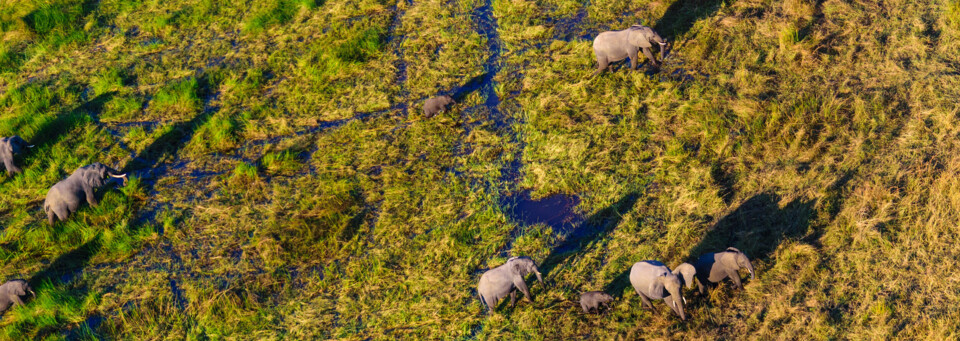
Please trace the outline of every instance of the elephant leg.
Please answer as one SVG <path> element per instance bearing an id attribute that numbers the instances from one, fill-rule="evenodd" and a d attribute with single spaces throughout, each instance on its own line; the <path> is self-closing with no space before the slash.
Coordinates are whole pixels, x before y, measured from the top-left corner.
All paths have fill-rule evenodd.
<path id="1" fill-rule="evenodd" d="M 592 78 L 598 75 L 604 71 L 604 69 L 608 68 L 609 64 L 608 60 L 604 57 L 597 57 L 598 67 L 596 71 L 591 75 L 591 79 Z"/>
<path id="2" fill-rule="evenodd" d="M 482 296 L 483 300 L 487 307 L 489 313 L 493 313 L 496 306 L 498 302 L 497 303 L 497 298 L 493 297 L 490 297 Z"/>
<path id="3" fill-rule="evenodd" d="M 639 295 L 642 301 L 642 306 L 644 306 L 648 309 L 653 310 L 653 308 L 652 304 L 648 298 L 645 295 L 641 294 Z"/>
<path id="4" fill-rule="evenodd" d="M 516 290 L 512 290 L 514 291 L 511 291 L 510 296 L 511 300 L 510 301 L 510 308 L 515 307 L 516 299 Z"/>
<path id="5" fill-rule="evenodd" d="M 706 295 L 707 293 L 707 288 L 705 284 L 698 278 L 695 278 L 695 281 L 697 285 L 699 293 L 702 295 Z"/>
<path id="6" fill-rule="evenodd" d="M 651 65 L 656 66 L 654 67 L 658 66 L 658 64 L 650 49 L 645 47 L 646 48 L 642 48 L 642 51 L 646 57 L 650 60 Z"/>
<path id="7" fill-rule="evenodd" d="M 634 50 L 631 50 L 629 54 L 630 65 L 630 69 L 632 70 L 636 70 L 637 68 L 638 51 Z"/>
<path id="8" fill-rule="evenodd" d="M 739 274 L 735 271 L 730 271 L 732 272 L 728 273 L 728 277 L 730 277 L 733 283 L 734 288 L 737 289 L 742 289 L 742 285 Z"/>

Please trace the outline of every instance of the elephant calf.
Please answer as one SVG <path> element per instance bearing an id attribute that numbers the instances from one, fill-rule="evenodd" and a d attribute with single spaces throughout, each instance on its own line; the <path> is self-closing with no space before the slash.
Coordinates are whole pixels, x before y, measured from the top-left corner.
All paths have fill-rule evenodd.
<path id="1" fill-rule="evenodd" d="M 617 31 L 608 31 L 598 34 L 593 43 L 593 47 L 598 64 L 598 68 L 590 77 L 594 77 L 609 67 L 608 64 L 630 58 L 631 70 L 635 70 L 637 66 L 638 52 L 641 50 L 653 66 L 659 66 L 650 49 L 656 42 L 660 47 L 660 57 L 662 61 L 666 57 L 667 43 L 659 34 L 649 27 L 639 25 L 635 25 L 625 30 Z"/>
<path id="2" fill-rule="evenodd" d="M 98 202 L 95 196 L 95 191 L 106 184 L 106 179 L 110 177 L 123 179 L 125 186 L 127 178 L 125 174 L 120 174 L 115 170 L 100 163 L 94 163 L 77 169 L 68 178 L 57 183 L 48 191 L 43 208 L 47 214 L 48 224 L 53 225 L 57 219 L 62 221 L 67 219 L 69 215 L 76 211 L 84 198 L 92 206 L 97 206 Z"/>
<path id="3" fill-rule="evenodd" d="M 426 100 L 423 107 L 424 116 L 429 118 L 435 115 L 444 111 L 451 105 L 455 103 L 455 102 L 451 96 L 443 95 Z"/>
<path id="4" fill-rule="evenodd" d="M 645 307 L 652 310 L 651 299 L 663 299 L 682 320 L 685 320 L 684 306 L 685 302 L 681 292 L 682 282 L 680 278 L 670 271 L 662 262 L 649 260 L 635 263 L 631 269 L 629 277 L 631 283 L 637 293 L 640 297 Z"/>
<path id="5" fill-rule="evenodd" d="M 480 278 L 477 290 L 482 302 L 485 304 L 489 312 L 492 313 L 500 299 L 504 298 L 509 294 L 511 298 L 511 306 L 515 305 L 516 297 L 516 290 L 520 290 L 529 302 L 533 302 L 528 289 L 525 283 L 524 277 L 531 273 L 535 273 L 538 281 L 543 285 L 541 274 L 538 270 L 535 262 L 530 257 L 513 257 L 503 264 L 484 273 Z"/>
<path id="6" fill-rule="evenodd" d="M 694 265 L 696 269 L 696 278 L 700 294 L 706 294 L 708 290 L 707 286 L 721 281 L 727 278 L 731 279 L 735 288 L 742 288 L 740 276 L 738 272 L 741 268 L 747 269 L 750 274 L 751 281 L 754 277 L 754 268 L 746 254 L 736 248 L 730 247 L 722 252 L 705 254 L 699 257 Z"/>
<path id="7" fill-rule="evenodd" d="M 21 297 L 26 295 L 28 292 L 35 297 L 34 293 L 27 282 L 21 279 L 15 279 L 0 285 L 0 314 L 4 313 L 7 310 L 13 305 L 23 305 L 24 303 Z"/>
<path id="8" fill-rule="evenodd" d="M 613 297 L 601 291 L 590 291 L 582 294 L 580 300 L 581 307 L 585 313 L 591 313 L 591 311 L 595 311 L 599 313 L 599 309 L 601 305 L 609 309 L 609 302 L 611 302 L 615 299 Z"/>
<path id="9" fill-rule="evenodd" d="M 13 175 L 22 173 L 21 168 L 17 167 L 14 161 L 15 156 L 22 153 L 25 149 L 35 147 L 29 144 L 19 136 L 13 136 L 11 137 L 6 137 L 0 138 L 0 161 L 2 161 L 8 174 Z"/>

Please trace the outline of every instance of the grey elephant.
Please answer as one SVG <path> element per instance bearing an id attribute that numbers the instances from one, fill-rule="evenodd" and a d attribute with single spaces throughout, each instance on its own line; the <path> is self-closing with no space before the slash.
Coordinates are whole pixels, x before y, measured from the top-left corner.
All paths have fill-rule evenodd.
<path id="1" fill-rule="evenodd" d="M 511 306 L 515 305 L 516 297 L 516 290 L 520 290 L 529 302 L 533 302 L 524 280 L 525 276 L 531 273 L 536 274 L 537 280 L 543 285 L 542 277 L 534 261 L 530 257 L 512 257 L 505 263 L 484 273 L 480 278 L 478 285 L 477 290 L 482 302 L 486 305 L 488 311 L 492 313 L 500 299 L 504 298 L 509 294 L 511 298 Z"/>
<path id="2" fill-rule="evenodd" d="M 0 161 L 2 161 L 8 174 L 13 175 L 22 173 L 22 169 L 17 166 L 14 161 L 15 156 L 16 156 L 29 148 L 35 147 L 30 145 L 20 137 L 15 135 L 11 137 L 6 137 L 0 138 Z"/>
<path id="3" fill-rule="evenodd" d="M 446 110 L 451 105 L 455 103 L 454 99 L 450 96 L 446 95 L 443 95 L 426 100 L 423 107 L 424 116 L 428 118 L 433 116 Z"/>
<path id="4" fill-rule="evenodd" d="M 591 313 L 592 310 L 598 312 L 601 305 L 609 309 L 609 302 L 611 302 L 615 299 L 613 297 L 601 291 L 591 291 L 581 294 L 580 302 L 581 307 L 585 313 Z"/>
<path id="5" fill-rule="evenodd" d="M 685 320 L 684 306 L 685 300 L 682 296 L 681 290 L 682 286 L 682 282 L 680 278 L 671 272 L 669 268 L 659 261 L 648 260 L 635 263 L 631 269 L 629 277 L 631 283 L 638 295 L 640 296 L 644 306 L 649 309 L 653 309 L 650 300 L 663 299 L 678 316 Z"/>
<path id="6" fill-rule="evenodd" d="M 735 288 L 742 288 L 740 276 L 738 271 L 742 268 L 747 269 L 750 274 L 751 281 L 754 277 L 754 268 L 752 264 L 745 253 L 733 247 L 729 247 L 723 252 L 705 254 L 699 257 L 694 264 L 696 271 L 696 278 L 700 294 L 706 294 L 708 290 L 707 286 L 719 282 L 724 279 L 729 278 L 731 279 Z"/>
<path id="7" fill-rule="evenodd" d="M 92 206 L 98 206 L 98 201 L 95 196 L 95 191 L 100 187 L 104 186 L 108 177 L 123 179 L 125 186 L 127 179 L 126 174 L 121 174 L 115 170 L 100 163 L 95 163 L 78 168 L 68 178 L 57 183 L 48 191 L 43 208 L 46 213 L 49 224 L 53 225 L 56 219 L 65 220 L 78 209 L 84 198 Z"/>
<path id="8" fill-rule="evenodd" d="M 641 50 L 653 66 L 659 66 L 650 49 L 656 42 L 660 47 L 660 56 L 661 60 L 665 59 L 667 48 L 667 42 L 651 28 L 645 26 L 635 25 L 627 29 L 618 31 L 608 31 L 598 34 L 593 43 L 593 47 L 598 64 L 598 68 L 590 77 L 594 77 L 608 68 L 611 63 L 630 58 L 631 70 L 635 70 L 637 66 L 638 52 Z"/>
<path id="9" fill-rule="evenodd" d="M 694 283 L 696 281 L 695 277 L 696 273 L 696 268 L 692 264 L 688 263 L 683 263 L 673 269 L 672 273 L 678 277 L 685 286 L 689 289 L 693 289 Z"/>
<path id="10" fill-rule="evenodd" d="M 23 305 L 24 303 L 21 297 L 26 296 L 27 292 L 35 297 L 34 293 L 27 282 L 21 279 L 15 279 L 0 285 L 0 313 L 2 313 L 9 309 L 13 305 Z"/>

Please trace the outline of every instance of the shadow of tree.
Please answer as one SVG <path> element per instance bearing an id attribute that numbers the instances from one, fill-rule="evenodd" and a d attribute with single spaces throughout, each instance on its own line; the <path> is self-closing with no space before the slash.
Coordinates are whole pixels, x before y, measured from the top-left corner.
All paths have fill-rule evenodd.
<path id="1" fill-rule="evenodd" d="M 552 249 L 550 254 L 545 259 L 541 267 L 541 272 L 546 276 L 557 266 L 582 250 L 584 246 L 600 239 L 607 235 L 622 221 L 622 217 L 634 207 L 640 196 L 638 192 L 632 192 L 621 197 L 618 201 L 603 209 L 591 215 L 576 227 L 570 231 L 564 241 Z"/>

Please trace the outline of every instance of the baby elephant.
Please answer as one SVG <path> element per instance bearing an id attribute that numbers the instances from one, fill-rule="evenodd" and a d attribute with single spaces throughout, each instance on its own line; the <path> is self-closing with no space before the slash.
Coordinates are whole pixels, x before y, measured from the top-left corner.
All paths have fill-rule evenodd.
<path id="1" fill-rule="evenodd" d="M 595 311 L 599 313 L 599 309 L 601 305 L 609 309 L 609 303 L 615 299 L 604 292 L 598 291 L 590 291 L 582 294 L 580 299 L 580 303 L 584 313 L 590 313 L 591 311 Z"/>
<path id="2" fill-rule="evenodd" d="M 19 305 L 23 305 L 24 303 L 21 297 L 26 295 L 28 292 L 35 297 L 35 295 L 26 281 L 21 279 L 15 279 L 0 285 L 0 313 L 2 313 L 9 309 L 14 304 Z"/>
<path id="3" fill-rule="evenodd" d="M 21 169 L 15 165 L 14 160 L 15 156 L 22 153 L 25 149 L 35 147 L 29 144 L 19 136 L 13 136 L 11 137 L 6 137 L 0 138 L 0 161 L 2 161 L 8 174 L 13 175 L 21 173 Z"/>
<path id="4" fill-rule="evenodd" d="M 700 294 L 706 294 L 708 286 L 727 278 L 731 279 L 735 288 L 742 288 L 740 276 L 738 272 L 742 267 L 748 270 L 753 280 L 754 276 L 754 268 L 746 254 L 735 248 L 730 247 L 722 252 L 705 254 L 699 257 L 694 265 L 696 269 L 696 278 Z"/>
<path id="5" fill-rule="evenodd" d="M 529 302 L 533 302 L 524 280 L 525 276 L 531 273 L 535 273 L 538 280 L 542 286 L 543 281 L 535 263 L 530 257 L 514 257 L 509 259 L 506 263 L 490 270 L 481 275 L 477 289 L 482 302 L 487 306 L 489 312 L 492 313 L 500 299 L 504 298 L 509 294 L 511 298 L 511 306 L 515 305 L 516 297 L 516 290 L 520 290 Z"/>
<path id="6" fill-rule="evenodd" d="M 443 95 L 426 100 L 423 108 L 424 116 L 428 118 L 433 117 L 433 116 L 446 110 L 450 105 L 455 104 L 455 102 L 451 96 Z"/>
<path id="7" fill-rule="evenodd" d="M 43 207 L 47 215 L 49 225 L 53 225 L 56 219 L 65 220 L 78 209 L 84 198 L 92 206 L 97 206 L 98 202 L 95 196 L 95 191 L 106 184 L 106 179 L 110 177 L 123 179 L 126 185 L 127 178 L 125 174 L 120 174 L 115 170 L 100 163 L 94 163 L 77 169 L 72 175 L 56 184 L 49 190 Z"/>

